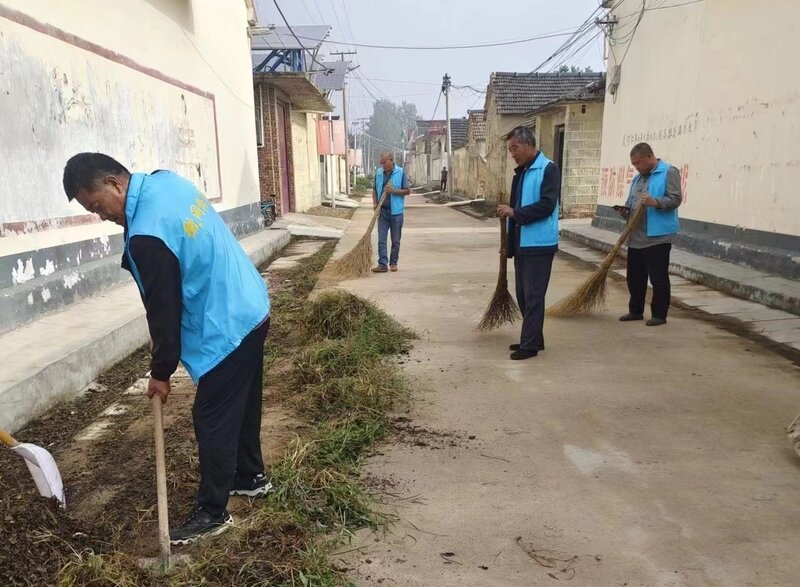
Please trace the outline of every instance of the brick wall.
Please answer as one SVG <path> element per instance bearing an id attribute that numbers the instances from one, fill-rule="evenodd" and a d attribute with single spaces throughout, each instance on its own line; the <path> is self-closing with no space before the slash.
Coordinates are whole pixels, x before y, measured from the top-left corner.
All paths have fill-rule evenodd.
<path id="1" fill-rule="evenodd" d="M 263 123 L 263 144 L 258 147 L 258 164 L 260 191 L 262 201 L 274 196 L 278 215 L 283 215 L 284 211 L 280 196 L 280 169 L 277 107 L 280 97 L 275 87 L 269 84 L 261 84 L 254 87 L 255 109 L 261 108 Z M 285 127 L 287 148 L 289 191 L 290 211 L 294 210 L 295 195 L 293 167 L 291 108 L 287 108 Z M 284 104 L 288 104 L 288 100 L 280 100 Z"/>
<path id="2" fill-rule="evenodd" d="M 595 102 L 583 104 L 578 103 L 567 105 L 565 135 L 564 164 L 562 186 L 562 206 L 564 216 L 573 217 L 591 216 L 596 208 L 600 184 L 600 151 L 602 135 L 603 113 L 604 104 Z"/>

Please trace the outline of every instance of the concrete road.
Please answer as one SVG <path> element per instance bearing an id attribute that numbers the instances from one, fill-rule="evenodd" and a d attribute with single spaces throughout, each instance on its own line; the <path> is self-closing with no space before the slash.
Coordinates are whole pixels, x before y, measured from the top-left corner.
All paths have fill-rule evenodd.
<path id="1" fill-rule="evenodd" d="M 800 409 L 800 370 L 792 364 L 750 342 L 674 310 L 666 327 L 648 329 L 641 323 L 621 324 L 616 319 L 626 308 L 625 284 L 611 283 L 607 311 L 582 319 L 549 319 L 546 325 L 547 351 L 528 361 L 510 362 L 506 345 L 516 341 L 516 326 L 486 336 L 473 331 L 495 286 L 499 233 L 496 221 L 478 221 L 454 210 L 421 208 L 407 213 L 399 271 L 348 282 L 345 287 L 371 298 L 422 335 L 404 369 L 416 383 L 417 399 L 409 431 L 369 460 L 365 470 L 389 483 L 386 509 L 400 517 L 388 535 L 361 532 L 352 546 L 364 549 L 341 557 L 357 585 L 450 586 L 551 585 L 567 581 L 573 586 L 797 585 L 800 571 L 800 462 L 789 446 L 783 429 Z M 585 268 L 558 258 L 548 296 L 550 303 L 569 293 L 589 274 Z"/>

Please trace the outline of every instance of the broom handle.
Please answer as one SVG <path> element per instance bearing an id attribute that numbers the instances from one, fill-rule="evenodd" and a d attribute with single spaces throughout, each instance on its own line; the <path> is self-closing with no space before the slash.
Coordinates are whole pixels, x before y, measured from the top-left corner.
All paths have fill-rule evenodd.
<path id="1" fill-rule="evenodd" d="M 384 193 L 380 199 L 376 208 L 374 212 L 373 216 L 366 232 L 366 234 L 371 235 L 373 229 L 375 225 L 377 219 L 380 214 L 381 208 L 387 196 L 388 195 Z"/>
<path id="2" fill-rule="evenodd" d="M 500 227 L 501 241 L 500 246 L 501 260 L 507 252 L 507 220 L 500 218 Z"/>
<path id="3" fill-rule="evenodd" d="M 608 255 L 606 259 L 611 259 L 615 258 L 632 233 L 638 226 L 644 214 L 645 206 L 639 205 L 634 212 L 617 242 Z"/>
<path id="4" fill-rule="evenodd" d="M 15 446 L 19 443 L 11 435 L 4 431 L 0 429 L 0 442 L 6 446 L 10 448 Z"/>
<path id="5" fill-rule="evenodd" d="M 163 422 L 162 401 L 159 395 L 155 394 L 151 400 L 154 414 L 154 427 L 156 470 L 159 536 L 162 561 L 167 566 L 171 552 L 169 528 L 166 473 L 164 429 Z"/>
<path id="6" fill-rule="evenodd" d="M 378 204 L 375 209 L 374 216 L 377 217 L 380 213 L 381 208 L 388 194 L 387 193 L 383 193 L 381 197 L 379 199 Z"/>
<path id="7" fill-rule="evenodd" d="M 507 275 L 507 221 L 501 217 L 500 222 L 500 235 L 501 240 L 500 245 L 500 277 Z"/>

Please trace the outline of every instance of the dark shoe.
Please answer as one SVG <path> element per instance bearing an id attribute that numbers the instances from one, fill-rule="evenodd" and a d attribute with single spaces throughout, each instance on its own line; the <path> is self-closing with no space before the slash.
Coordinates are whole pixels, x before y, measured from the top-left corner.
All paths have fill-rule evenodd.
<path id="1" fill-rule="evenodd" d="M 521 348 L 520 344 L 512 344 L 509 346 L 509 350 L 514 351 L 516 351 L 520 349 Z M 540 352 L 546 349 L 543 348 L 545 347 L 540 347 L 542 348 L 536 349 Z"/>
<path id="2" fill-rule="evenodd" d="M 392 265 L 390 265 L 390 271 L 393 272 L 397 272 L 398 269 L 396 264 Z"/>
<path id="3" fill-rule="evenodd" d="M 646 326 L 658 326 L 663 325 L 667 323 L 666 319 L 660 318 L 652 318 L 646 322 Z"/>
<path id="4" fill-rule="evenodd" d="M 250 479 L 236 479 L 234 482 L 234 487 L 230 492 L 230 496 L 236 496 L 259 497 L 266 495 L 273 487 L 270 479 L 265 473 L 261 473 Z"/>
<path id="5" fill-rule="evenodd" d="M 174 545 L 186 545 L 197 541 L 201 539 L 219 535 L 228 530 L 234 523 L 231 515 L 226 510 L 220 517 L 215 517 L 202 508 L 197 508 L 184 524 L 170 531 L 170 543 Z"/>
<path id="6" fill-rule="evenodd" d="M 624 315 L 619 318 L 619 321 L 625 322 L 630 321 L 636 321 L 643 320 L 644 318 L 645 317 L 641 314 L 635 314 L 629 313 Z"/>
<path id="7" fill-rule="evenodd" d="M 511 354 L 510 357 L 513 360 L 523 360 L 538 356 L 538 351 L 534 351 L 525 349 L 518 349 Z"/>
<path id="8" fill-rule="evenodd" d="M 374 267 L 370 270 L 374 273 L 383 273 L 388 272 L 387 266 L 383 265 L 378 265 Z"/>

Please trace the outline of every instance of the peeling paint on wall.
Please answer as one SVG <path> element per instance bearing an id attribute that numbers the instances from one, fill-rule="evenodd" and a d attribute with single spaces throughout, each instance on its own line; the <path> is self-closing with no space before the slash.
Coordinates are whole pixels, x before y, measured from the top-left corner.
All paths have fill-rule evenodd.
<path id="1" fill-rule="evenodd" d="M 17 260 L 17 267 L 12 268 L 12 284 L 17 285 L 21 284 L 35 278 L 35 272 L 32 260 L 30 257 L 24 264 L 22 259 Z"/>
<path id="2" fill-rule="evenodd" d="M 1 20 L 4 34 L 0 40 L 0 119 L 4 140 L 0 142 L 0 158 L 4 163 L 4 180 L 0 185 L 0 223 L 25 223 L 23 232 L 39 231 L 42 220 L 86 215 L 77 203 L 69 203 L 63 192 L 60 173 L 42 173 L 46 170 L 61 169 L 71 155 L 88 149 L 108 153 L 133 170 L 172 169 L 193 181 L 210 199 L 220 196 L 216 142 L 214 102 L 211 98 L 186 91 L 174 85 L 80 48 L 6 20 Z"/>
<path id="3" fill-rule="evenodd" d="M 46 276 L 50 275 L 56 271 L 55 265 L 54 265 L 53 261 L 48 259 L 46 262 L 44 267 L 40 267 L 39 272 L 41 276 Z"/>
<path id="4" fill-rule="evenodd" d="M 81 279 L 80 275 L 76 272 L 71 272 L 64 277 L 64 286 L 69 289 L 72 289 Z"/>

